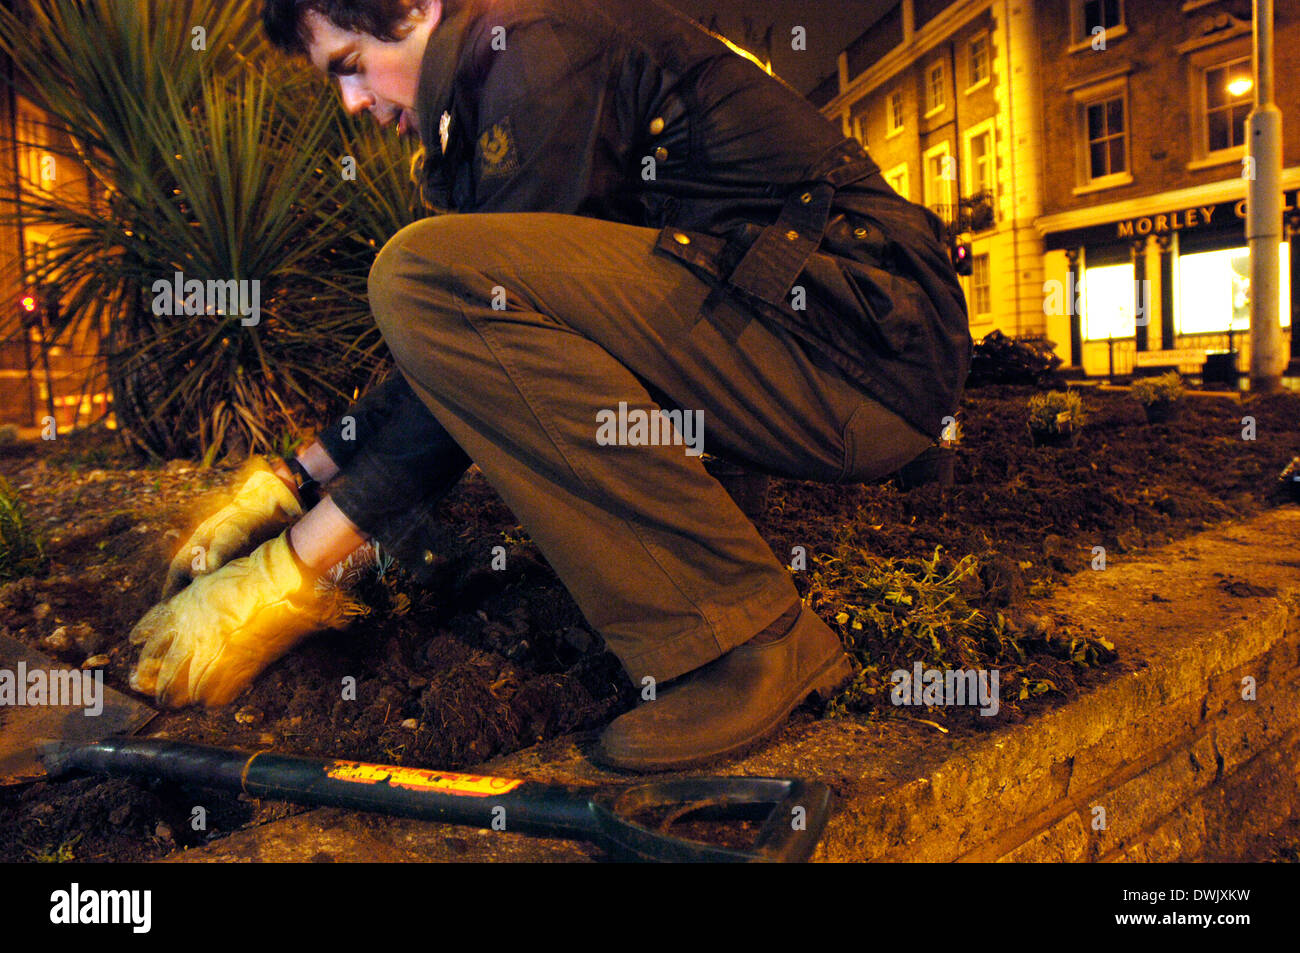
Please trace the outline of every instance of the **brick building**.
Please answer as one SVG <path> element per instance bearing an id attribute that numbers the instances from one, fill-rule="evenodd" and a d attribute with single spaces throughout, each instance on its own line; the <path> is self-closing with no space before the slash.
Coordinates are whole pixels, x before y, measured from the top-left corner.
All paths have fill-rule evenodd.
<path id="1" fill-rule="evenodd" d="M 1251 16 L 1249 0 L 955 0 L 900 0 L 840 54 L 837 81 L 819 90 L 823 110 L 864 142 L 898 192 L 932 207 L 973 245 L 974 273 L 965 282 L 975 338 L 996 327 L 1011 335 L 1046 334 L 1067 364 L 1091 375 L 1176 365 L 1186 372 L 1199 372 L 1206 351 L 1235 349 L 1237 368 L 1248 368 L 1248 262 L 1244 232 L 1243 123 L 1251 105 Z M 1278 3 L 1276 31 L 1278 101 L 1284 115 L 1284 185 L 1289 236 L 1300 226 L 1295 200 L 1300 181 L 1300 65 L 1284 51 L 1300 49 L 1300 7 Z M 1296 259 L 1286 241 L 1278 251 L 1282 278 L 1282 320 L 1286 342 L 1300 289 Z"/>
<path id="2" fill-rule="evenodd" d="M 36 286 L 31 273 L 56 235 L 32 222 L 23 209 L 44 196 L 67 190 L 84 199 L 89 185 L 84 167 L 66 159 L 69 143 L 58 144 L 43 112 L 22 94 L 22 82 L 16 84 L 12 63 L 0 52 L 0 65 L 5 81 L 0 92 L 0 423 L 49 432 L 47 418 L 53 417 L 60 432 L 76 424 L 85 424 L 103 416 L 109 403 L 97 328 L 82 327 L 75 334 L 56 337 L 53 330 L 66 289 Z"/>
<path id="3" fill-rule="evenodd" d="M 1106 0 L 1102 3 L 1038 2 L 1041 61 L 1055 65 L 1042 71 L 1045 141 L 1056 145 L 1043 150 L 1045 193 L 1039 227 L 1044 236 L 1046 278 L 1064 288 L 1084 288 L 1082 307 L 1049 307 L 1048 335 L 1069 342 L 1072 359 L 1090 373 L 1123 372 L 1169 361 L 1173 351 L 1183 372 L 1199 371 L 1205 351 L 1237 351 L 1236 368 L 1249 369 L 1249 261 L 1244 225 L 1248 173 L 1243 125 L 1253 103 L 1252 14 L 1249 0 Z M 1278 3 L 1275 16 L 1276 99 L 1283 112 L 1283 176 L 1286 234 L 1293 237 L 1300 226 L 1295 193 L 1300 184 L 1300 64 L 1290 53 L 1300 48 L 1300 4 Z M 1296 354 L 1289 330 L 1300 304 L 1300 260 L 1285 241 L 1279 249 L 1281 319 L 1286 345 Z"/>

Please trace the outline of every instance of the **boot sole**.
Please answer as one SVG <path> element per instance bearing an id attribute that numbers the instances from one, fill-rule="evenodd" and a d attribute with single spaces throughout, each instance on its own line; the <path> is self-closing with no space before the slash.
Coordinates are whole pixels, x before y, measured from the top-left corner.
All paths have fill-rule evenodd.
<path id="1" fill-rule="evenodd" d="M 789 717 L 793 711 L 813 694 L 817 694 L 822 701 L 826 701 L 853 676 L 853 665 L 847 654 L 841 651 L 806 680 L 804 684 L 795 694 L 791 703 L 753 736 L 726 749 L 677 760 L 663 758 L 638 760 L 605 758 L 598 743 L 592 752 L 590 759 L 603 766 L 625 771 L 640 772 L 664 771 L 702 767 L 723 760 L 730 760 L 748 752 L 767 740 Z"/>

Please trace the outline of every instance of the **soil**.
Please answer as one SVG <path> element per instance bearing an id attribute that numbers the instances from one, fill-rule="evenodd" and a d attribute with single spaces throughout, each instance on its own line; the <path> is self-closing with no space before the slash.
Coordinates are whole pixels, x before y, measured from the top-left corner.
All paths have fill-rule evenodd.
<path id="1" fill-rule="evenodd" d="M 634 704 L 636 691 L 510 512 L 475 468 L 442 503 L 441 571 L 432 585 L 419 586 L 397 566 L 364 576 L 355 592 L 372 610 L 343 631 L 319 635 L 267 671 L 242 697 L 224 709 L 161 711 L 142 733 L 211 744 L 457 769 L 572 731 L 597 728 Z M 1025 632 L 1051 629 L 1054 620 L 1018 616 L 1017 604 L 1090 565 L 1095 545 L 1117 554 L 1143 550 L 1227 521 L 1248 517 L 1287 500 L 1276 477 L 1300 448 L 1300 396 L 1190 396 L 1175 420 L 1152 426 L 1126 392 L 1081 387 L 1089 419 L 1077 447 L 1033 447 L 1025 422 L 1029 386 L 971 389 L 963 400 L 953 486 L 832 485 L 776 480 L 757 527 L 783 562 L 797 545 L 812 555 L 854 546 L 882 557 L 976 554 L 982 568 L 963 593 L 973 607 L 1004 613 Z M 121 448 L 112 432 L 95 428 L 63 438 L 0 446 L 0 467 L 47 546 L 48 572 L 0 585 L 0 628 L 71 665 L 106 654 L 105 683 L 123 692 L 137 651 L 126 641 L 132 626 L 157 599 L 170 555 L 235 472 L 178 461 L 148 466 Z M 281 804 L 156 785 L 86 778 L 0 788 L 0 860 L 147 860 L 300 810 Z M 1023 718 L 1123 668 L 1123 660 L 1098 669 L 1066 662 L 1049 666 L 1056 689 L 1013 708 Z M 507 572 L 490 571 L 480 556 L 496 545 L 507 546 Z M 833 597 L 818 591 L 814 604 L 829 622 L 835 617 Z M 356 701 L 341 698 L 342 679 L 356 679 Z M 1256 419 L 1256 440 L 1242 439 L 1245 415 Z M 811 573 L 795 573 L 801 594 L 810 595 Z M 873 717 L 918 717 L 888 706 Z M 202 830 L 192 820 L 199 805 L 207 812 Z M 799 718 L 822 717 L 821 709 L 805 706 Z"/>

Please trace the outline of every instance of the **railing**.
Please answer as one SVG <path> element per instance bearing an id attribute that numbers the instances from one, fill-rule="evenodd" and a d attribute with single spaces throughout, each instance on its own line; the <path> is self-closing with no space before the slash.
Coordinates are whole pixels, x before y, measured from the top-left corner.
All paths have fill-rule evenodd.
<path id="1" fill-rule="evenodd" d="M 996 214 L 993 195 L 990 191 L 984 190 L 959 199 L 956 204 L 938 204 L 929 206 L 944 223 L 952 237 L 966 233 L 983 231 L 996 226 Z"/>
<path id="2" fill-rule="evenodd" d="M 1237 351 L 1236 369 L 1244 374 L 1247 368 L 1249 343 L 1249 330 L 1243 329 L 1230 331 L 1175 335 L 1173 349 L 1166 351 L 1156 348 L 1141 352 L 1137 351 L 1135 338 L 1090 339 L 1083 342 L 1085 371 L 1091 376 L 1104 376 L 1113 381 L 1116 377 L 1130 377 L 1137 373 L 1161 373 L 1176 367 L 1183 375 L 1201 374 L 1205 352 L 1222 352 Z M 1172 360 L 1161 362 L 1161 354 L 1168 356 Z M 1141 363 L 1137 358 L 1140 352 L 1145 357 Z M 1284 334 L 1289 334 L 1289 329 L 1284 329 Z"/>

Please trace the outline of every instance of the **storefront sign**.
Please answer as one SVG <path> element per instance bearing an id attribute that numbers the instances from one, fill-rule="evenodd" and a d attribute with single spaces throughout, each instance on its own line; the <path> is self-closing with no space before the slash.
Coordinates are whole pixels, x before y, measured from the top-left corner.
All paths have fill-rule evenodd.
<path id="1" fill-rule="evenodd" d="M 1178 231 L 1211 224 L 1215 213 L 1223 206 L 1206 206 L 1125 220 L 1117 223 L 1117 238 L 1127 238 Z"/>
<path id="2" fill-rule="evenodd" d="M 1052 233 L 1045 236 L 1046 250 L 1053 250 L 1112 244 L 1118 241 L 1133 241 L 1148 237 L 1188 231 L 1221 232 L 1240 232 L 1244 227 L 1246 199 L 1236 201 L 1182 208 L 1160 213 L 1129 218 L 1108 223 Z M 1283 192 L 1284 217 L 1294 214 L 1299 206 L 1297 202 L 1298 189 Z"/>

